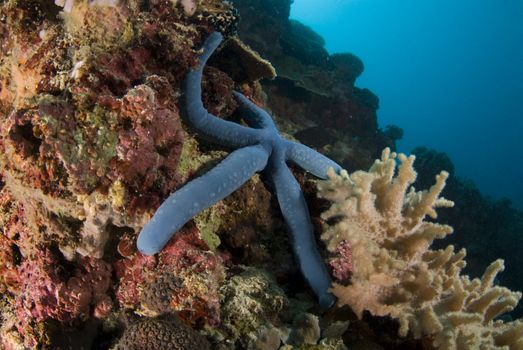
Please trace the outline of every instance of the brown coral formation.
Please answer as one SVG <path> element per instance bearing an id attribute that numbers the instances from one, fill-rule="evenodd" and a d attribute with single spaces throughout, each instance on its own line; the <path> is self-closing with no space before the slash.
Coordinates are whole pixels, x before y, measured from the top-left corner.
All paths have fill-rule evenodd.
<path id="1" fill-rule="evenodd" d="M 426 216 L 436 218 L 435 208 L 453 206 L 452 202 L 439 197 L 448 174 L 442 171 L 436 178 L 436 183 L 429 190 L 417 191 L 411 186 L 417 176 L 412 166 L 414 156 L 407 157 L 385 150 L 368 172 L 358 171 L 350 175 L 343 171 L 339 176 L 331 172 L 329 180 L 321 182 L 318 187 L 321 196 L 333 202 L 332 206 L 322 216 L 325 220 L 333 222 L 322 235 L 329 250 L 335 252 L 341 242 L 348 241 L 351 245 L 353 264 L 350 284 L 344 285 L 336 283 L 331 291 L 339 298 L 339 304 L 348 304 L 360 318 L 365 310 L 376 316 L 390 316 L 400 322 L 399 334 L 404 337 L 409 333 L 417 338 L 424 336 L 430 336 L 436 349 L 521 349 L 523 345 L 523 323 L 519 320 L 506 323 L 496 318 L 504 313 L 513 309 L 521 297 L 521 293 L 511 291 L 506 288 L 494 285 L 496 274 L 503 270 L 503 263 L 500 259 L 489 266 L 481 279 L 472 279 L 460 273 L 464 266 L 465 250 L 455 252 L 452 246 L 439 250 L 430 249 L 432 242 L 452 232 L 451 227 L 424 220 Z M 401 163 L 396 171 L 396 156 Z"/>
<path id="2" fill-rule="evenodd" d="M 119 350 L 161 350 L 165 349 L 182 350 L 210 350 L 211 347 L 208 341 L 200 334 L 174 318 L 153 318 L 140 320 L 130 325 L 125 331 L 116 348 Z"/>

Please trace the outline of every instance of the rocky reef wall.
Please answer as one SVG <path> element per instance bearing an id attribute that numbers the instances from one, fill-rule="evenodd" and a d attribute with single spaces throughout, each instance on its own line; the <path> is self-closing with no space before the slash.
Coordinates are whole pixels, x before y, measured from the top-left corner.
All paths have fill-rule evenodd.
<path id="1" fill-rule="evenodd" d="M 505 323 L 492 318 L 514 307 L 520 295 L 491 283 L 501 267 L 499 261 L 490 267 L 482 280 L 469 280 L 461 274 L 463 254 L 429 249 L 432 239 L 449 233 L 450 227 L 425 222 L 425 214 L 433 215 L 433 203 L 450 204 L 436 199 L 444 181 L 440 177 L 436 188 L 424 193 L 405 192 L 412 182 L 412 161 L 408 161 L 394 199 L 378 197 L 374 203 L 379 212 L 366 240 L 355 241 L 349 225 L 336 235 L 347 215 L 331 215 L 339 202 L 372 196 L 376 187 L 392 184 L 393 162 L 389 152 L 368 171 L 335 177 L 318 186 L 311 175 L 292 170 L 306 197 L 320 252 L 336 282 L 332 287 L 340 302 L 330 310 L 322 310 L 298 268 L 272 186 L 261 173 L 245 183 L 240 189 L 190 220 L 157 256 L 145 256 L 136 249 L 137 234 L 171 192 L 215 166 L 230 151 L 203 140 L 184 120 L 180 100 L 187 71 L 198 64 L 199 45 L 215 29 L 227 38 L 205 68 L 202 86 L 204 106 L 216 117 L 242 123 L 232 90 L 239 90 L 257 105 L 269 110 L 286 138 L 300 141 L 335 159 L 350 171 L 369 168 L 383 149 L 401 137 L 401 129 L 393 126 L 380 131 L 377 122 L 378 97 L 354 84 L 364 65 L 352 54 L 328 55 L 322 38 L 301 23 L 288 20 L 291 1 L 257 0 L 218 1 L 162 0 L 6 0 L 0 4 L 0 349 L 265 349 L 419 349 L 450 348 L 472 334 L 484 344 L 521 350 L 521 322 Z M 370 176 L 377 185 L 355 193 L 342 187 L 359 177 L 361 187 Z M 416 287 L 428 277 L 438 281 L 441 294 L 433 295 Z M 401 286 L 395 289 L 379 276 L 384 263 Z M 466 330 L 468 319 L 473 328 L 457 335 L 448 330 L 453 321 Z M 424 226 L 423 234 L 403 235 L 410 226 Z M 338 188 L 345 198 L 331 197 L 328 188 Z M 359 298 L 366 288 L 378 287 L 368 298 Z M 410 211 L 398 205 L 404 198 L 415 207 Z M 372 248 L 372 254 L 362 254 L 362 242 Z M 388 168 L 388 180 L 375 175 Z M 434 325 L 423 321 L 424 315 L 433 316 Z M 374 270 L 363 267 L 362 261 L 373 263 Z M 459 307 L 449 302 L 463 297 Z M 400 299 L 384 298 L 391 291 Z M 419 304 L 404 301 L 407 294 Z M 450 306 L 460 315 L 449 315 Z M 361 218 L 352 221 L 372 223 Z"/>

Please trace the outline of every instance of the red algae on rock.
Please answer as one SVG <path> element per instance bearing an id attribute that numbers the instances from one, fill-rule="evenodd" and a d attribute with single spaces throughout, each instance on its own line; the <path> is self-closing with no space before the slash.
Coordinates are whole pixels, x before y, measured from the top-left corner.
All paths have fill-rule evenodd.
<path id="1" fill-rule="evenodd" d="M 0 227 L 2 227 L 2 234 L 0 234 L 0 292 L 5 293 L 7 289 L 17 290 L 20 282 L 20 279 L 16 264 L 16 253 L 14 249 L 15 244 L 14 237 L 23 226 L 21 224 L 21 208 L 9 192 L 4 189 L 0 190 Z"/>
<path id="2" fill-rule="evenodd" d="M 178 183 L 175 168 L 179 158 L 183 136 L 176 105 L 177 97 L 169 85 L 180 79 L 184 69 L 195 59 L 191 49 L 194 33 L 188 29 L 186 35 L 175 33 L 162 43 L 164 55 L 157 57 L 158 35 L 166 29 L 148 12 L 138 13 L 133 4 L 109 7 L 78 4 L 69 14 L 64 14 L 65 22 L 43 22 L 32 31 L 16 31 L 16 40 L 3 39 L 5 45 L 10 47 L 0 74 L 2 85 L 2 102 L 15 108 L 2 131 L 3 168 L 26 186 L 39 188 L 52 196 L 69 197 L 75 194 L 89 194 L 95 190 L 106 191 L 114 181 L 121 180 L 126 190 L 126 201 L 131 209 L 141 204 L 135 201 L 138 189 L 162 197 Z M 2 27 L 11 30 L 19 16 L 26 10 L 11 4 L 2 8 L 7 18 L 13 19 Z M 178 20 L 177 10 L 168 6 L 162 12 L 173 17 L 162 19 L 165 22 Z M 142 152 L 142 159 L 148 159 L 149 165 L 135 161 L 137 152 Z M 171 68 L 164 63 L 175 61 Z M 16 70 L 14 65 L 8 65 L 9 61 L 16 62 Z M 137 137 L 137 141 L 129 142 L 132 137 Z M 146 209 L 143 202 L 140 209 Z M 49 10 L 43 7 L 39 11 Z"/>
<path id="3" fill-rule="evenodd" d="M 349 283 L 353 268 L 352 254 L 351 245 L 349 241 L 344 241 L 339 243 L 336 249 L 334 256 L 328 262 L 332 270 L 332 274 L 336 282 L 341 284 L 345 284 Z"/>
<path id="4" fill-rule="evenodd" d="M 106 294 L 111 282 L 111 266 L 100 260 L 88 258 L 83 258 L 71 273 L 60 268 L 53 253 L 45 249 L 38 257 L 23 261 L 19 268 L 21 293 L 17 305 L 17 314 L 21 321 L 27 324 L 31 320 L 39 321 L 53 319 L 62 322 L 70 322 L 78 318 L 85 319 L 89 317 L 91 312 L 91 305 L 97 307 L 99 303 L 106 303 L 109 298 Z"/>
<path id="5" fill-rule="evenodd" d="M 149 76 L 145 85 L 139 85 L 128 92 L 121 100 L 121 109 L 119 114 L 123 130 L 119 134 L 119 139 L 116 147 L 117 159 L 112 161 L 113 169 L 108 176 L 112 180 L 121 180 L 130 191 L 141 193 L 149 199 L 149 204 L 142 203 L 140 207 L 155 205 L 162 198 L 179 182 L 177 167 L 184 138 L 178 110 L 172 99 L 173 92 L 166 79 L 156 76 Z"/>

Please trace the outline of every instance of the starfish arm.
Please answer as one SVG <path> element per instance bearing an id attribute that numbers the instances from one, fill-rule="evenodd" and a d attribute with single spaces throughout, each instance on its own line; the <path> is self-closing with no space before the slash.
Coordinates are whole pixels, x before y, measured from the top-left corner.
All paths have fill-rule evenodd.
<path id="1" fill-rule="evenodd" d="M 240 114 L 247 122 L 251 126 L 255 128 L 265 128 L 269 129 L 276 130 L 276 127 L 270 115 L 251 101 L 245 96 L 239 92 L 235 91 L 234 90 L 233 94 L 239 104 L 239 108 Z"/>
<path id="2" fill-rule="evenodd" d="M 286 156 L 287 160 L 294 163 L 319 178 L 326 179 L 327 177 L 327 171 L 331 166 L 337 174 L 343 168 L 332 160 L 316 151 L 302 144 L 290 141 L 286 141 Z"/>
<path id="3" fill-rule="evenodd" d="M 271 166 L 270 173 L 276 192 L 279 204 L 289 231 L 291 235 L 291 239 L 295 255 L 303 275 L 319 299 L 319 302 L 322 307 L 329 307 L 334 303 L 335 299 L 333 295 L 328 291 L 331 286 L 332 281 L 322 258 L 317 249 L 315 239 L 307 205 L 298 183 L 283 161 Z"/>
<path id="4" fill-rule="evenodd" d="M 227 196 L 238 188 L 256 173 L 265 167 L 268 157 L 267 151 L 262 146 L 252 146 L 239 149 L 231 153 L 215 167 L 204 175 L 189 182 L 180 189 L 169 196 L 158 209 L 151 220 L 144 226 L 139 235 L 137 245 L 140 252 L 147 255 L 152 255 L 160 251 L 174 234 L 188 221 L 200 212 Z"/>
<path id="5" fill-rule="evenodd" d="M 201 81 L 204 67 L 208 59 L 214 51 L 219 45 L 223 38 L 220 33 L 214 31 L 206 40 L 203 45 L 203 52 L 199 57 L 199 64 L 197 68 L 188 70 L 185 80 L 184 91 L 182 97 L 182 114 L 189 124 L 198 130 L 198 134 L 209 140 L 228 147 L 242 147 L 256 143 L 257 137 L 256 130 L 251 129 L 233 122 L 228 121 L 218 118 L 207 111 L 204 106 L 201 97 L 202 90 L 201 85 Z"/>

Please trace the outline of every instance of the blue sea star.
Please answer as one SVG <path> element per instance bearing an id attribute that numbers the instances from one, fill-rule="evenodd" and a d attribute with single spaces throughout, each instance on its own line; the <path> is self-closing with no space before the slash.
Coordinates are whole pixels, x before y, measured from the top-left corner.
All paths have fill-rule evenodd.
<path id="1" fill-rule="evenodd" d="M 280 135 L 271 117 L 262 109 L 258 107 L 239 92 L 233 93 L 239 105 L 239 113 L 251 127 L 245 126 L 218 118 L 208 112 L 203 105 L 201 97 L 201 81 L 204 67 L 208 59 L 222 41 L 222 35 L 215 31 L 207 39 L 204 44 L 198 67 L 188 71 L 185 81 L 182 112 L 189 124 L 197 130 L 200 136 L 227 147 L 237 148 L 215 167 L 204 175 L 189 182 L 171 195 L 158 209 L 152 218 L 143 228 L 139 235 L 137 245 L 141 253 L 148 255 L 152 255 L 160 251 L 174 234 L 188 221 L 200 212 L 232 193 L 248 180 L 257 172 L 264 170 L 272 181 L 282 213 L 292 238 L 293 249 L 303 275 L 317 296 L 322 307 L 330 307 L 336 299 L 329 291 L 331 279 L 322 258 L 317 249 L 307 205 L 298 183 L 285 163 L 290 161 L 320 178 L 327 178 L 327 171 L 331 166 L 337 173 L 341 169 L 338 164 L 317 152 L 301 144 L 284 139 Z"/>

